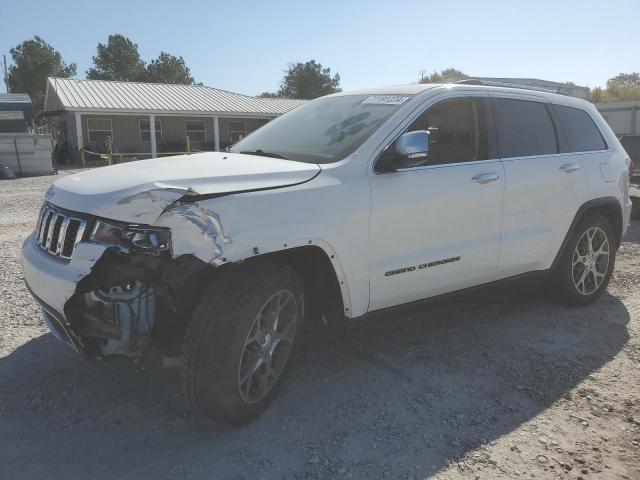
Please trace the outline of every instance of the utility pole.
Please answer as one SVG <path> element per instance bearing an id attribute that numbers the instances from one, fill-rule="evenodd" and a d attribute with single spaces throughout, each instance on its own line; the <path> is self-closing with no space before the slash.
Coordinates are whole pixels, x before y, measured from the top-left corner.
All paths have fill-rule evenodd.
<path id="1" fill-rule="evenodd" d="M 4 69 L 4 79 L 6 91 L 6 93 L 9 93 L 9 85 L 7 69 L 6 56 L 7 55 L 3 55 Z"/>
<path id="2" fill-rule="evenodd" d="M 423 83 L 424 79 L 424 76 L 426 72 L 426 70 L 421 70 L 420 72 L 419 70 L 420 77 L 421 75 L 420 83 Z"/>

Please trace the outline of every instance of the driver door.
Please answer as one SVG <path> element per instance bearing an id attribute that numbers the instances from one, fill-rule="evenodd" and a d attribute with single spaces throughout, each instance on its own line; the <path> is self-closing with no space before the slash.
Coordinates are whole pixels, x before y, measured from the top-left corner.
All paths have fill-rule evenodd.
<path id="1" fill-rule="evenodd" d="M 494 129 L 488 97 L 475 95 L 445 98 L 428 106 L 405 131 L 428 130 L 431 139 L 428 159 L 424 165 L 386 173 L 373 174 L 371 181 L 370 253 L 370 311 L 405 303 L 496 280 L 500 247 L 501 216 L 505 185 L 503 166 L 496 154 Z M 384 152 L 394 152 L 392 143 Z"/>

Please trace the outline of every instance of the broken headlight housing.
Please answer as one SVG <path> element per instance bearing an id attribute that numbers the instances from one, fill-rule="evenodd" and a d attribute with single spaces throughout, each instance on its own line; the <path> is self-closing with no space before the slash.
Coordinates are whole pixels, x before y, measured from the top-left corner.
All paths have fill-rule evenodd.
<path id="1" fill-rule="evenodd" d="M 134 252 L 156 254 L 168 252 L 170 248 L 171 233 L 169 229 L 165 228 L 111 223 L 103 220 L 97 220 L 89 238 L 89 240 L 99 243 L 113 245 L 129 252 Z"/>

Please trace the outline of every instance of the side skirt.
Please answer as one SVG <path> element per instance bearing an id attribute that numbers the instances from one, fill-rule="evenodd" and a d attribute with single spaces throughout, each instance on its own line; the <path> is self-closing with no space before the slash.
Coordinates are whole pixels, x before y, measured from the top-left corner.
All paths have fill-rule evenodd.
<path id="1" fill-rule="evenodd" d="M 435 302 L 455 298 L 487 289 L 494 288 L 501 285 L 513 283 L 519 281 L 541 279 L 548 277 L 551 273 L 551 269 L 543 270 L 524 273 L 487 283 L 450 292 L 406 303 L 369 312 L 361 316 L 353 318 L 349 318 L 345 317 L 345 321 L 352 322 L 368 321 L 378 317 L 385 316 L 392 312 L 399 313 L 418 309 Z"/>

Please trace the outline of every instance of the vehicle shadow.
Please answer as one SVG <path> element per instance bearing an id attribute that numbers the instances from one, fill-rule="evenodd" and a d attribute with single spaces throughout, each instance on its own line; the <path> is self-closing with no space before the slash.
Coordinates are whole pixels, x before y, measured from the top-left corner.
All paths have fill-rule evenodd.
<path id="1" fill-rule="evenodd" d="M 183 405 L 176 371 L 142 368 L 127 361 L 82 361 L 48 335 L 33 339 L 0 361 L 0 477 L 5 478 L 259 478 L 426 478 L 467 454 L 521 426 L 560 399 L 615 356 L 628 340 L 629 313 L 621 301 L 607 293 L 592 306 L 574 310 L 549 301 L 537 283 L 521 282 L 513 286 L 480 291 L 401 312 L 390 312 L 369 322 L 350 325 L 337 335 L 310 340 L 277 398 L 265 414 L 250 425 L 238 428 L 215 424 L 190 413 Z"/>

